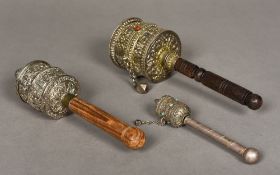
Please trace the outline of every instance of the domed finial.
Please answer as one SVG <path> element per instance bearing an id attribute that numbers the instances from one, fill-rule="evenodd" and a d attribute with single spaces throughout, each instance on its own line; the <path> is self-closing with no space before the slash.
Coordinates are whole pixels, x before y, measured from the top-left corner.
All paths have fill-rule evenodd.
<path id="1" fill-rule="evenodd" d="M 243 155 L 244 161 L 249 164 L 254 164 L 258 162 L 260 158 L 260 154 L 258 150 L 254 148 L 247 148 Z"/>
<path id="2" fill-rule="evenodd" d="M 262 105 L 263 101 L 261 97 L 262 96 L 260 96 L 256 94 L 251 94 L 246 98 L 249 100 L 246 100 L 246 103 L 249 108 L 255 110 L 259 109 Z"/>

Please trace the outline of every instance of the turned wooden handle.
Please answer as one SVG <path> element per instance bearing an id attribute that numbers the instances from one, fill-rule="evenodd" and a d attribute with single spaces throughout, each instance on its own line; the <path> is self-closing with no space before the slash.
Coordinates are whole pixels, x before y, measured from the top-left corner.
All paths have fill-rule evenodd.
<path id="1" fill-rule="evenodd" d="M 138 149 L 144 146 L 145 140 L 145 136 L 143 131 L 137 128 L 128 126 L 129 125 L 125 123 L 113 116 L 99 108 L 93 105 L 88 103 L 83 100 L 78 98 L 79 97 L 73 97 L 69 102 L 69 106 L 68 104 L 69 109 L 75 113 L 79 114 L 82 118 L 95 125 L 112 135 L 116 137 L 116 138 L 120 140 L 131 149 Z"/>
<path id="2" fill-rule="evenodd" d="M 200 82 L 206 86 L 217 92 L 226 96 L 239 103 L 247 106 L 251 109 L 255 110 L 260 108 L 262 104 L 262 99 L 259 95 L 255 94 L 248 90 L 224 78 L 211 72 L 199 67 L 196 65 L 181 58 L 178 58 L 178 59 L 175 64 L 174 69 L 179 72 L 191 78 L 193 78 L 197 81 Z"/>

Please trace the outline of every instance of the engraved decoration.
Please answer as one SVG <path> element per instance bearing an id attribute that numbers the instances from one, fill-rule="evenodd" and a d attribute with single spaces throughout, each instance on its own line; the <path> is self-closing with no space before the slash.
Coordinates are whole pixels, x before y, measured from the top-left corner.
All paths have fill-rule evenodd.
<path id="1" fill-rule="evenodd" d="M 150 80 L 154 82 L 158 82 L 168 77 L 173 70 L 174 65 L 177 59 L 181 54 L 181 43 L 179 38 L 175 32 L 168 30 L 163 29 L 158 27 L 157 25 L 143 22 L 143 20 L 139 18 L 129 18 L 121 23 L 114 32 L 111 39 L 110 44 L 110 55 L 113 62 L 119 67 L 127 70 L 132 77 L 145 77 Z"/>
<path id="2" fill-rule="evenodd" d="M 173 127 L 179 127 L 184 125 L 184 120 L 186 117 L 190 117 L 191 112 L 189 107 L 185 104 L 168 95 L 166 95 L 162 97 L 156 102 L 156 113 L 160 118 L 164 118 L 165 121 Z"/>
<path id="3" fill-rule="evenodd" d="M 191 118 L 190 115 L 191 113 L 189 107 L 185 104 L 168 95 L 165 95 L 156 101 L 156 113 L 164 120 L 173 127 L 179 127 L 185 125 L 189 126 L 195 129 L 204 134 L 218 143 L 225 146 L 228 149 L 236 153 L 241 156 L 244 161 L 249 164 L 253 164 L 258 162 L 260 158 L 260 154 L 258 150 L 254 148 L 244 146 L 241 144 L 233 140 L 203 124 Z M 136 122 L 142 124 L 141 120 Z"/>
<path id="4" fill-rule="evenodd" d="M 67 94 L 78 95 L 79 86 L 77 80 L 73 77 L 66 74 L 59 68 L 53 67 L 46 62 L 37 60 L 31 62 L 24 67 L 17 70 L 15 75 L 16 77 L 16 84 L 17 92 L 23 101 L 29 104 L 34 108 L 39 111 L 47 113 L 52 119 L 58 119 L 69 113 L 68 108 L 61 103 L 63 99 Z"/>

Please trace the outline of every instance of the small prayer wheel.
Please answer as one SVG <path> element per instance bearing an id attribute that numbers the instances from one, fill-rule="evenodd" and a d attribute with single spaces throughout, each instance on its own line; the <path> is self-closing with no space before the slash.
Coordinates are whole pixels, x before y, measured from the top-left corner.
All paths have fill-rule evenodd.
<path id="1" fill-rule="evenodd" d="M 75 77 L 68 75 L 61 69 L 57 67 L 53 67 L 46 62 L 37 60 L 29 63 L 24 67 L 17 70 L 16 73 L 16 82 L 17 92 L 21 99 L 37 110 L 45 113 L 52 119 L 59 119 L 65 116 L 70 112 L 77 113 L 82 118 L 102 129 L 118 139 L 131 149 L 138 149 L 144 146 L 145 140 L 144 132 L 137 128 L 132 127 L 94 105 L 88 103 L 78 97 L 79 84 Z"/>
<path id="2" fill-rule="evenodd" d="M 139 126 L 143 124 L 152 124 L 154 123 L 159 125 L 163 125 L 167 124 L 173 127 L 177 128 L 186 125 L 191 127 L 211 138 L 220 144 L 224 145 L 228 149 L 234 152 L 242 158 L 244 162 L 250 164 L 254 164 L 258 162 L 260 158 L 260 154 L 258 150 L 254 148 L 249 148 L 244 146 L 239 143 L 232 140 L 220 133 L 195 120 L 190 117 L 191 113 L 190 109 L 185 103 L 181 102 L 174 98 L 168 95 L 165 95 L 158 99 L 155 100 L 156 104 L 155 110 L 157 115 L 161 118 L 157 121 L 148 121 L 136 120 L 135 123 L 136 126 Z"/>

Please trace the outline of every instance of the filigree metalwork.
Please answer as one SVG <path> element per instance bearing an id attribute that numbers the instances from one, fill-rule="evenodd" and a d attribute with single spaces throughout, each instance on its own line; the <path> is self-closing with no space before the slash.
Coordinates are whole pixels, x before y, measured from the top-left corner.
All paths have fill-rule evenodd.
<path id="1" fill-rule="evenodd" d="M 179 127 L 184 125 L 184 121 L 186 117 L 190 117 L 191 112 L 189 107 L 185 104 L 168 95 L 164 95 L 166 96 L 162 96 L 159 100 L 156 100 L 156 113 L 160 118 L 164 118 L 165 121 L 173 127 Z"/>
<path id="2" fill-rule="evenodd" d="M 110 55 L 112 60 L 117 66 L 126 70 L 134 76 L 139 77 L 145 77 L 153 82 L 158 82 L 168 77 L 172 71 L 177 58 L 179 58 L 181 54 L 181 43 L 179 38 L 175 32 L 168 30 L 163 29 L 154 24 L 146 23 L 140 18 L 129 18 L 121 23 L 114 32 L 111 39 L 110 44 Z"/>
<path id="3" fill-rule="evenodd" d="M 53 67 L 46 62 L 38 60 L 31 62 L 24 67 L 17 70 L 16 75 L 17 92 L 23 101 L 29 104 L 37 110 L 43 112 L 47 113 L 50 117 L 54 119 L 58 119 L 64 116 L 69 112 L 67 106 L 63 105 L 62 102 L 63 98 L 68 94 L 77 95 L 79 87 L 78 82 L 75 78 L 64 73 L 64 71 L 57 67 Z"/>

